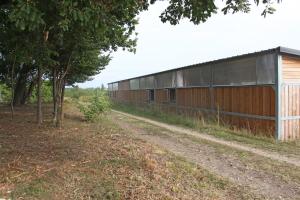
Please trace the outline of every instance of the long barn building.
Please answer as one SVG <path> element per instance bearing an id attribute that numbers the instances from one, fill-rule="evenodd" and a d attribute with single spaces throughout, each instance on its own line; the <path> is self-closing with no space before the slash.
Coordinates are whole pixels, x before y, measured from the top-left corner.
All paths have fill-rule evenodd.
<path id="1" fill-rule="evenodd" d="M 163 111 L 194 116 L 216 116 L 224 122 L 236 127 L 249 129 L 254 133 L 262 133 L 280 140 L 291 140 L 300 138 L 300 51 L 282 47 L 272 49 L 198 64 L 133 78 L 110 83 L 108 85 L 109 94 L 112 100 L 116 102 L 131 104 L 138 106 L 152 106 Z"/>

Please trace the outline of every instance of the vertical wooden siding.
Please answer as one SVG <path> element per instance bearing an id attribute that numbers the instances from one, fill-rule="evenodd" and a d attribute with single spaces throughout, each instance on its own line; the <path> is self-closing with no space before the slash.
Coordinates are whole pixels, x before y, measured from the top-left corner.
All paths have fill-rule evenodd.
<path id="1" fill-rule="evenodd" d="M 160 104 L 167 103 L 168 101 L 168 93 L 166 89 L 156 89 L 155 92 L 155 103 Z"/>
<path id="2" fill-rule="evenodd" d="M 256 119 L 252 118 L 241 117 L 237 116 L 224 115 L 222 116 L 221 117 L 221 122 L 225 124 L 227 124 L 234 128 L 239 129 L 244 129 L 248 130 L 254 134 L 255 135 L 256 134 L 263 135 L 269 137 L 274 137 L 275 129 L 275 120 Z"/>
<path id="3" fill-rule="evenodd" d="M 240 113 L 255 115 L 264 116 L 275 116 L 275 92 L 272 86 L 246 86 L 244 87 L 224 87 L 214 88 L 214 108 L 222 111 Z"/>
<path id="4" fill-rule="evenodd" d="M 298 119 L 300 115 L 300 60 L 292 57 L 284 56 L 282 58 L 282 75 L 281 98 L 281 133 L 280 135 L 282 140 L 289 140 L 296 139 L 300 138 L 300 119 Z"/>
<path id="5" fill-rule="evenodd" d="M 297 119 L 296 117 L 300 116 L 300 86 L 296 85 L 284 85 L 282 86 L 281 95 L 281 116 L 282 120 L 281 125 L 281 139 L 284 140 L 288 140 L 300 138 L 300 119 Z M 295 118 L 296 119 L 292 119 L 294 116 Z"/>
<path id="6" fill-rule="evenodd" d="M 129 101 L 134 103 L 137 104 L 143 104 L 147 102 L 148 98 L 148 94 L 146 90 L 131 90 L 130 92 L 129 90 L 130 97 Z"/>
<path id="7" fill-rule="evenodd" d="M 259 119 L 248 117 L 243 117 L 235 116 L 234 113 L 251 115 L 258 116 L 275 117 L 275 92 L 272 86 L 245 86 L 241 87 L 222 87 L 214 88 L 214 108 L 222 113 L 222 111 L 231 113 L 234 115 L 221 115 L 221 119 L 227 124 L 229 124 L 238 128 L 243 128 L 252 130 L 255 133 L 259 132 L 265 134 L 265 135 L 274 137 L 275 125 L 275 120 Z"/>
<path id="8" fill-rule="evenodd" d="M 300 83 L 300 60 L 299 58 L 295 58 L 286 56 L 283 56 L 282 59 L 282 76 L 283 82 L 288 83 Z"/>
<path id="9" fill-rule="evenodd" d="M 219 115 L 221 122 L 234 126 L 234 127 L 248 129 L 255 133 L 262 133 L 268 136 L 274 137 L 275 127 L 275 120 L 258 119 L 245 117 L 235 116 L 234 113 L 273 117 L 275 117 L 275 92 L 272 86 L 244 86 L 242 87 L 226 87 L 204 88 L 181 88 L 177 89 L 177 103 L 180 113 L 188 114 L 193 116 L 205 113 L 205 110 L 213 109 L 216 110 L 232 113 L 232 115 L 221 114 Z M 203 109 L 204 112 L 196 112 L 190 108 Z M 213 112 L 215 118 L 218 112 Z"/>
<path id="10" fill-rule="evenodd" d="M 209 109 L 210 107 L 211 101 L 209 88 L 181 88 L 177 89 L 177 95 L 176 93 L 177 99 L 177 105 L 180 106 L 191 107 L 200 108 L 204 108 Z"/>
<path id="11" fill-rule="evenodd" d="M 146 103 L 148 100 L 148 94 L 146 90 L 118 90 L 115 98 L 113 97 L 111 97 L 113 101 L 119 102 L 122 103 L 122 102 L 124 103 L 141 104 Z"/>
<path id="12" fill-rule="evenodd" d="M 168 91 L 165 89 L 155 89 L 155 106 L 163 111 L 185 114 L 192 116 L 198 116 L 203 114 L 207 114 L 207 112 L 202 113 L 202 112 L 197 111 L 202 109 L 207 110 L 212 109 L 232 113 L 232 114 L 220 114 L 219 117 L 222 123 L 223 122 L 238 128 L 243 128 L 251 130 L 255 133 L 259 132 L 269 136 L 274 136 L 275 124 L 275 120 L 258 119 L 247 117 L 236 116 L 233 114 L 238 113 L 261 116 L 275 117 L 275 93 L 272 86 L 246 86 L 242 87 L 226 87 L 204 88 L 180 88 L 176 89 L 176 104 L 168 102 Z M 124 91 L 118 91 L 116 101 L 140 105 L 148 102 L 148 90 L 126 90 Z M 217 113 L 215 112 L 209 112 L 216 117 Z"/>

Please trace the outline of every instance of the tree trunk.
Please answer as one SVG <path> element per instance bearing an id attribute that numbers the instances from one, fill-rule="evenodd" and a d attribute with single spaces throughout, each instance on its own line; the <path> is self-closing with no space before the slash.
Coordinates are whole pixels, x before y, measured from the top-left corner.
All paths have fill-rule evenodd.
<path id="1" fill-rule="evenodd" d="M 56 108 L 57 112 L 55 112 L 56 120 L 57 120 L 56 127 L 61 127 L 62 125 L 63 120 L 64 116 L 63 108 L 64 98 L 64 92 L 65 88 L 66 76 L 68 72 L 70 66 L 71 56 L 72 58 L 72 53 L 71 51 L 68 62 L 65 68 L 61 69 L 61 71 L 56 71 L 56 81 L 55 81 L 57 86 L 55 90 L 56 90 L 56 96 L 55 94 L 56 100 L 55 98 L 56 104 Z M 56 116 L 59 114 L 59 117 Z"/>
<path id="2" fill-rule="evenodd" d="M 21 81 L 21 78 L 19 78 L 16 84 L 14 93 L 14 97 L 13 102 L 14 106 L 22 105 L 22 102 L 26 93 L 27 88 L 26 87 L 26 80 L 24 81 L 23 77 Z"/>
<path id="3" fill-rule="evenodd" d="M 58 79 L 56 81 L 57 88 L 56 86 L 56 93 L 55 97 L 56 105 L 55 117 L 56 123 L 55 122 L 56 127 L 61 127 L 60 119 L 61 103 L 62 87 L 62 80 Z"/>
<path id="4" fill-rule="evenodd" d="M 57 100 L 57 73 L 56 69 L 53 69 L 53 78 L 52 82 L 53 81 L 52 85 L 53 105 L 53 123 L 56 127 L 57 123 L 57 115 L 58 111 Z"/>
<path id="5" fill-rule="evenodd" d="M 29 78 L 30 67 L 23 64 L 21 67 L 20 72 L 19 70 L 17 78 L 18 77 L 16 81 L 13 101 L 14 106 L 23 105 L 22 103 L 25 96 L 26 96 L 27 90 L 27 81 Z"/>
<path id="6" fill-rule="evenodd" d="M 38 66 L 38 77 L 37 94 L 37 121 L 38 125 L 41 125 L 42 123 L 42 96 L 41 92 L 42 82 L 42 73 L 41 68 L 42 67 Z"/>
<path id="7" fill-rule="evenodd" d="M 11 72 L 11 100 L 10 104 L 11 112 L 11 120 L 13 120 L 14 116 L 14 102 L 13 104 L 14 96 L 14 65 L 16 64 L 13 64 Z"/>
<path id="8" fill-rule="evenodd" d="M 21 101 L 21 105 L 25 105 L 23 104 L 27 103 L 28 99 L 32 96 L 32 91 L 33 93 L 34 88 L 36 85 L 37 80 L 36 77 L 33 77 L 33 78 L 30 84 L 29 85 L 29 86 L 23 97 Z"/>
<path id="9" fill-rule="evenodd" d="M 11 74 L 11 100 L 10 104 L 11 108 L 11 120 L 13 120 L 14 116 L 14 107 L 13 103 L 14 97 L 14 71 L 16 60 L 16 56 L 17 44 L 15 50 L 15 55 L 12 67 Z"/>
<path id="10" fill-rule="evenodd" d="M 53 77 L 52 82 L 52 90 L 53 104 L 53 113 L 55 112 L 56 108 L 56 69 L 53 69 L 52 74 Z"/>
<path id="11" fill-rule="evenodd" d="M 63 79 L 63 82 L 61 90 L 60 105 L 60 127 L 60 129 L 62 125 L 64 120 L 64 100 L 65 86 L 65 82 Z"/>
<path id="12" fill-rule="evenodd" d="M 56 114 L 56 127 L 61 127 L 60 117 L 59 116 L 61 109 L 61 88 L 59 88 L 61 87 L 57 88 L 56 103 L 57 104 L 56 107 L 56 111 L 57 109 Z"/>

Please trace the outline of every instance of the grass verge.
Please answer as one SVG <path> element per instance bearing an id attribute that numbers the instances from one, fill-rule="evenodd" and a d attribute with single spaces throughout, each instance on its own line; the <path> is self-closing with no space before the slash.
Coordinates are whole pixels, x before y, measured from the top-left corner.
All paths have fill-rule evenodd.
<path id="1" fill-rule="evenodd" d="M 287 154 L 287 155 L 300 156 L 300 141 L 282 142 L 277 142 L 275 139 L 257 135 L 252 134 L 246 130 L 233 130 L 228 127 L 224 126 L 219 126 L 215 121 L 209 121 L 199 120 L 179 115 L 169 114 L 153 109 L 134 107 L 136 106 L 113 103 L 113 109 L 117 110 L 131 114 L 148 118 L 158 121 L 170 124 L 181 126 L 186 128 L 190 128 L 206 134 L 212 135 L 219 138 L 229 141 L 233 141 L 246 144 L 255 147 L 270 150 L 275 152 Z"/>
<path id="2" fill-rule="evenodd" d="M 281 162 L 275 161 L 252 153 L 239 150 L 205 140 L 200 139 L 191 135 L 181 134 L 174 133 L 166 129 L 141 121 L 137 119 L 129 118 L 123 118 L 124 121 L 130 123 L 134 128 L 141 129 L 141 132 L 145 131 L 148 135 L 158 136 L 161 138 L 167 138 L 167 140 L 176 139 L 177 142 L 182 143 L 187 146 L 190 146 L 191 142 L 196 144 L 202 147 L 207 146 L 208 147 L 212 147 L 217 154 L 225 157 L 228 156 L 230 157 L 233 156 L 240 162 L 245 166 L 258 171 L 262 171 L 267 174 L 273 177 L 277 177 L 281 179 L 283 183 L 291 182 L 295 182 L 300 184 L 300 171 L 298 167 Z"/>

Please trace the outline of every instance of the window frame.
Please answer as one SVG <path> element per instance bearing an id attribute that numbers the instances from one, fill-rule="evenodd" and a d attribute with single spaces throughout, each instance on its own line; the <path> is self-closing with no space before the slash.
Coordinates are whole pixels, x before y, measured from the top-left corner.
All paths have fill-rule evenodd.
<path id="1" fill-rule="evenodd" d="M 167 89 L 168 91 L 168 99 L 169 103 L 171 103 L 176 104 L 177 98 L 177 93 L 176 88 L 169 88 Z"/>
<path id="2" fill-rule="evenodd" d="M 148 102 L 151 103 L 155 102 L 155 90 L 153 89 L 149 89 L 148 92 Z M 153 96 L 153 100 L 152 98 Z"/>

